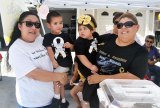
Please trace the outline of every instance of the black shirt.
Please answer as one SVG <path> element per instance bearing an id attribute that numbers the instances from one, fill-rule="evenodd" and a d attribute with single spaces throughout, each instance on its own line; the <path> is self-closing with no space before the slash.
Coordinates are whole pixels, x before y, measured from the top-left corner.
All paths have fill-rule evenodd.
<path id="1" fill-rule="evenodd" d="M 49 34 L 44 35 L 43 45 L 46 47 L 52 47 L 52 49 L 55 55 L 56 51 L 55 53 L 56 49 L 56 46 L 55 46 L 58 42 L 58 44 L 60 43 L 64 44 L 64 43 L 68 42 L 72 44 L 73 44 L 73 43 L 70 37 L 66 34 L 62 33 L 58 35 L 53 35 L 55 34 L 47 33 Z M 57 58 L 55 58 L 60 66 L 65 67 L 69 67 L 71 66 L 73 62 L 72 63 L 71 50 L 69 48 L 65 48 L 65 51 L 64 51 L 66 55 L 65 59 L 60 53 Z M 57 38 L 58 36 L 58 40 Z"/>
<path id="2" fill-rule="evenodd" d="M 95 38 L 90 40 L 79 37 L 78 38 L 75 43 L 75 49 L 76 55 L 82 55 L 86 56 L 89 61 L 94 65 L 95 65 L 97 64 L 96 59 L 97 52 L 96 50 L 92 50 L 91 54 L 89 51 L 90 47 Z M 81 62 L 77 57 L 78 68 L 84 77 L 86 78 L 90 75 L 92 74 L 90 69 L 89 69 L 81 63 Z"/>
<path id="3" fill-rule="evenodd" d="M 99 41 L 100 42 L 104 44 L 98 46 L 97 62 L 100 67 L 101 73 L 102 74 L 112 75 L 114 74 L 126 72 L 129 72 L 135 75 L 140 78 L 143 78 L 145 73 L 147 69 L 147 51 L 141 46 L 136 42 L 127 46 L 118 46 L 115 42 L 117 36 L 112 34 L 107 34 L 100 36 Z"/>

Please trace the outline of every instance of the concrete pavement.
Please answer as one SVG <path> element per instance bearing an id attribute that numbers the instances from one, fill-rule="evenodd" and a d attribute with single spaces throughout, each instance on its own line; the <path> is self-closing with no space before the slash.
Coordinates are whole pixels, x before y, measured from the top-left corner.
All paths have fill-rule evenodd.
<path id="1" fill-rule="evenodd" d="M 12 72 L 6 72 L 5 61 L 6 52 L 1 52 L 0 53 L 2 53 L 3 57 L 3 59 L 1 65 L 1 72 L 0 76 L 2 73 L 2 81 L 0 81 L 0 108 L 18 108 L 17 105 L 15 94 L 15 76 L 14 72 L 10 71 Z M 69 108 L 76 108 L 76 105 L 74 101 L 71 97 L 69 91 L 71 90 L 66 90 L 66 97 L 69 102 L 70 103 Z"/>
<path id="2" fill-rule="evenodd" d="M 17 108 L 17 104 L 15 94 L 15 77 L 10 76 L 6 76 L 6 75 L 2 77 L 2 81 L 0 81 L 0 108 Z M 69 93 L 69 90 L 66 90 L 66 97 L 70 104 L 69 108 L 76 108 L 76 104 L 74 102 Z M 3 76 L 3 73 L 2 74 Z"/>

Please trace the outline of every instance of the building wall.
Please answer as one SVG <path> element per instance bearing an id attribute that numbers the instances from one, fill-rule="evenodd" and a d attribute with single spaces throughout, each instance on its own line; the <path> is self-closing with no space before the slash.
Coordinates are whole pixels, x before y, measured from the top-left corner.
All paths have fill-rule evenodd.
<path id="1" fill-rule="evenodd" d="M 158 20 L 158 16 L 160 13 L 160 12 L 156 12 L 155 15 L 155 23 L 154 21 L 155 25 L 155 31 L 160 31 L 160 20 Z"/>
<path id="2" fill-rule="evenodd" d="M 126 12 L 126 10 L 110 9 L 106 8 L 108 9 L 104 9 L 86 10 L 83 9 L 79 10 L 79 14 L 77 14 L 77 16 L 83 14 L 88 14 L 86 13 L 94 15 L 95 18 L 97 22 L 98 28 L 97 26 L 97 31 L 99 34 L 103 34 L 110 30 L 112 30 L 113 24 L 112 20 L 113 18 L 113 13 L 116 12 Z M 154 32 L 154 18 L 155 12 L 153 11 L 151 11 L 143 9 L 138 10 L 139 9 L 135 10 L 130 10 L 128 11 L 135 15 L 139 12 L 143 15 L 141 16 L 142 17 L 138 16 L 137 17 L 138 21 L 140 26 L 140 28 L 138 32 L 138 34 L 144 41 L 145 36 L 148 34 L 153 34 Z M 108 16 L 102 16 L 101 13 L 105 11 L 106 12 L 108 12 Z"/>

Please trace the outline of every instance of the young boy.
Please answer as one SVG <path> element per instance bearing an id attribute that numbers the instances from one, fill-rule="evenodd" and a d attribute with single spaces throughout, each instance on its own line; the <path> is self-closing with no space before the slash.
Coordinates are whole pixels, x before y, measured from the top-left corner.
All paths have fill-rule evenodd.
<path id="1" fill-rule="evenodd" d="M 93 36 L 93 32 L 95 35 L 95 29 L 97 26 L 96 22 L 92 15 L 87 14 L 85 15 L 81 15 L 78 19 L 78 27 L 79 37 L 76 41 L 75 46 L 75 51 L 78 58 L 77 62 L 78 64 L 78 68 L 83 76 L 86 78 L 91 75 L 99 71 L 96 65 L 97 45 L 97 37 L 99 36 Z M 85 80 L 82 93 L 83 95 L 83 100 L 84 100 L 83 104 L 83 108 L 90 108 L 88 107 L 94 108 L 92 107 L 97 108 L 99 107 L 99 103 L 97 93 L 96 93 L 98 85 L 97 84 L 93 85 L 89 85 L 87 80 Z"/>
<path id="2" fill-rule="evenodd" d="M 72 62 L 71 51 L 73 48 L 73 43 L 67 34 L 62 33 L 61 31 L 63 28 L 63 21 L 62 17 L 59 13 L 55 11 L 52 11 L 48 13 L 47 18 L 47 26 L 51 31 L 51 33 L 46 34 L 44 37 L 43 44 L 47 49 L 48 53 L 53 65 L 55 73 L 56 72 L 68 72 L 70 67 L 72 66 Z M 64 85 L 58 86 L 57 83 L 59 82 L 54 82 L 55 94 L 55 98 L 59 100 L 61 95 L 61 102 L 60 107 L 63 108 L 68 108 L 69 104 L 69 103 L 65 98 L 65 92 Z"/>

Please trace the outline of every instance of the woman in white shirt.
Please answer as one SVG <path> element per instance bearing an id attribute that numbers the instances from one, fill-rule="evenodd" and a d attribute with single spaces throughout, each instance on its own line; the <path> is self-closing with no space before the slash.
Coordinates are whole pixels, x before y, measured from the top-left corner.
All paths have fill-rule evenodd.
<path id="1" fill-rule="evenodd" d="M 54 98 L 53 85 L 53 81 L 58 81 L 64 84 L 67 82 L 68 78 L 66 73 L 59 73 L 53 72 L 53 68 L 46 49 L 42 44 L 43 38 L 39 36 L 40 34 L 40 29 L 41 25 L 37 15 L 36 14 L 29 11 L 26 11 L 21 14 L 18 21 L 15 26 L 11 37 L 11 41 L 9 45 L 8 58 L 9 56 L 8 61 L 11 66 L 11 68 L 15 71 L 16 77 L 16 96 L 19 107 L 20 108 L 58 108 L 59 101 Z"/>

